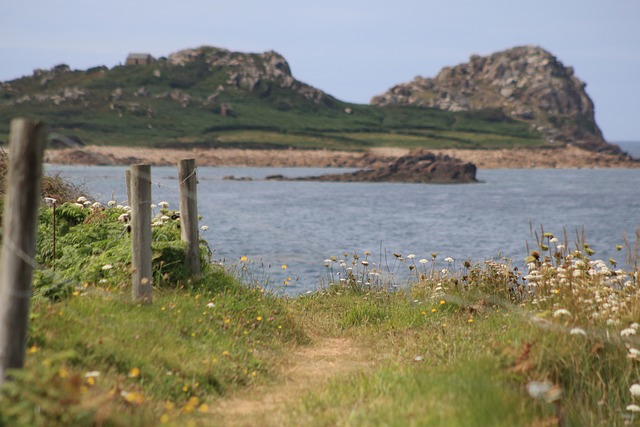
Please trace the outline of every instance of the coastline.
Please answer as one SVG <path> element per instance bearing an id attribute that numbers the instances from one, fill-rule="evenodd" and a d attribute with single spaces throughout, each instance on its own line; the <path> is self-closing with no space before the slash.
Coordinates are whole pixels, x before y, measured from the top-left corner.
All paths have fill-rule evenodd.
<path id="1" fill-rule="evenodd" d="M 213 149 L 164 149 L 135 147 L 87 146 L 82 148 L 50 149 L 45 152 L 45 163 L 65 165 L 126 165 L 143 163 L 155 166 L 174 165 L 181 159 L 195 158 L 200 166 L 299 167 L 342 167 L 359 168 L 378 167 L 393 161 L 410 152 L 408 149 L 394 148 L 375 148 L 365 152 L 355 152 L 320 150 L 270 150 L 217 148 Z M 484 150 L 456 149 L 439 149 L 429 150 L 436 154 L 442 154 L 475 164 L 478 169 L 557 169 L 576 168 L 640 168 L 640 162 L 625 156 L 615 155 L 584 150 L 573 146 L 565 147 L 527 149 L 523 148 Z"/>

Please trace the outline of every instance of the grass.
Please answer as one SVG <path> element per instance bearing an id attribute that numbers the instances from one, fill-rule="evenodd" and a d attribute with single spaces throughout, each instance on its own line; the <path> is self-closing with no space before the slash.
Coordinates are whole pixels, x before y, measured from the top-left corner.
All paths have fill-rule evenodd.
<path id="1" fill-rule="evenodd" d="M 370 254 L 347 254 L 326 260 L 327 277 L 316 292 L 288 298 L 271 292 L 245 268 L 252 265 L 249 259 L 227 266 L 209 264 L 207 243 L 202 241 L 203 278 L 194 282 L 184 275 L 179 230 L 175 221 L 160 218 L 173 212 L 164 204 L 154 218 L 154 296 L 152 305 L 140 305 L 130 298 L 130 247 L 121 222 L 128 209 L 116 205 L 98 206 L 90 202 L 57 206 L 57 226 L 59 249 L 55 258 L 50 248 L 53 209 L 43 205 L 38 232 L 38 260 L 41 270 L 36 272 L 25 370 L 15 371 L 0 392 L 0 426 L 65 425 L 250 425 L 381 426 L 430 425 L 453 426 L 640 425 L 636 404 L 640 403 L 639 299 L 637 262 L 626 271 L 617 267 L 616 260 L 598 261 L 587 243 L 577 241 L 575 250 L 543 229 L 523 268 L 508 260 L 466 261 L 396 254 L 381 269 Z M 408 282 L 393 283 L 400 270 L 409 274 Z M 628 244 L 631 260 L 637 260 L 637 252 Z"/>
<path id="2" fill-rule="evenodd" d="M 239 89 L 227 83 L 229 68 L 210 70 L 205 62 L 196 61 L 185 66 L 173 66 L 166 62 L 160 61 L 152 65 L 133 67 L 97 68 L 85 71 L 49 71 L 15 80 L 0 88 L 0 140 L 7 140 L 10 120 L 18 116 L 34 117 L 46 121 L 55 133 L 77 136 L 90 145 L 139 146 L 155 147 L 180 146 L 187 148 L 193 146 L 257 148 L 280 148 L 360 150 L 377 146 L 420 148 L 468 148 L 533 147 L 545 144 L 543 137 L 525 123 L 511 119 L 498 110 L 487 110 L 472 112 L 451 112 L 419 107 L 380 107 L 342 102 L 328 96 L 318 103 L 306 99 L 294 91 L 280 87 L 279 83 L 265 80 L 253 90 Z M 83 94 L 77 99 L 53 99 L 71 88 Z M 231 104 L 233 113 L 225 116 L 220 114 L 222 104 Z M 214 91 L 217 97 L 214 103 L 207 101 Z"/>

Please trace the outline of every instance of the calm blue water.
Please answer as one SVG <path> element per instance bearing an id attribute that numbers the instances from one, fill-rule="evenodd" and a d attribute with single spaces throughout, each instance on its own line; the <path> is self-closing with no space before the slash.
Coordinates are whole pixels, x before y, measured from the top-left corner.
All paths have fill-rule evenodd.
<path id="1" fill-rule="evenodd" d="M 278 284 L 287 276 L 292 278 L 291 292 L 300 292 L 316 288 L 325 272 L 324 259 L 347 252 L 371 251 L 375 260 L 383 253 L 415 253 L 417 258 L 428 258 L 433 251 L 441 258 L 481 260 L 503 256 L 512 258 L 518 266 L 526 255 L 526 243 L 536 243 L 530 232 L 530 225 L 539 230 L 540 225 L 559 236 L 566 228 L 571 242 L 584 225 L 587 240 L 603 260 L 613 256 L 622 264 L 624 256 L 615 253 L 614 245 L 622 243 L 624 233 L 632 237 L 640 223 L 640 169 L 566 170 L 479 170 L 480 184 L 440 185 L 372 183 L 275 182 L 260 180 L 266 176 L 277 173 L 287 176 L 318 175 L 331 170 L 304 168 L 237 168 L 199 167 L 198 206 L 203 219 L 200 224 L 210 226 L 203 236 L 215 251 L 214 258 L 235 262 L 243 255 L 271 266 L 270 272 Z M 48 172 L 58 172 L 69 181 L 84 186 L 89 194 L 105 203 L 113 198 L 123 202 L 126 198 L 123 167 L 47 166 Z M 153 202 L 168 201 L 173 209 L 178 209 L 177 167 L 152 167 Z M 223 181 L 224 175 L 251 176 L 255 181 Z M 289 267 L 282 272 L 282 263 Z"/>

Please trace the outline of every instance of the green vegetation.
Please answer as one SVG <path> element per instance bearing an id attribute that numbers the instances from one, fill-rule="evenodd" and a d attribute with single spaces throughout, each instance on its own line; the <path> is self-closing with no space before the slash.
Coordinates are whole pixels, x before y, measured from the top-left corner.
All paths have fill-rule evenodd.
<path id="1" fill-rule="evenodd" d="M 87 144 L 166 147 L 192 147 L 285 148 L 359 150 L 382 146 L 417 148 L 496 148 L 520 146 L 528 147 L 544 145 L 544 140 L 539 133 L 530 129 L 528 124 L 511 119 L 498 110 L 453 113 L 435 109 L 415 107 L 380 107 L 345 103 L 324 94 L 320 99 L 311 99 L 298 89 L 283 86 L 279 80 L 262 76 L 252 89 L 227 81 L 236 70 L 228 66 L 212 67 L 203 58 L 178 66 L 162 60 L 150 65 L 116 67 L 110 70 L 103 66 L 85 71 L 70 71 L 61 66 L 10 82 L 0 87 L 0 140 L 7 139 L 10 119 L 17 116 L 35 117 L 47 121 L 55 133 L 78 136 Z"/>
<path id="2" fill-rule="evenodd" d="M 640 353 L 637 337 L 640 318 L 637 263 L 631 273 L 616 268 L 616 260 L 598 261 L 589 245 L 578 241 L 574 251 L 551 234 L 543 232 L 524 269 L 504 259 L 474 263 L 432 255 L 425 258 L 395 254 L 386 270 L 376 265 L 371 254 L 346 254 L 326 259 L 326 283 L 316 292 L 291 298 L 266 290 L 267 281 L 242 281 L 251 277 L 251 261 L 243 257 L 235 266 L 211 265 L 206 241 L 201 242 L 204 276 L 195 282 L 186 275 L 178 226 L 168 205 L 156 206 L 153 226 L 154 290 L 153 305 L 133 303 L 130 294 L 130 244 L 126 224 L 129 209 L 114 202 L 104 206 L 82 199 L 56 207 L 56 254 L 53 250 L 53 206 L 42 206 L 38 230 L 37 259 L 26 368 L 15 373 L 0 391 L 0 426 L 82 425 L 282 425 L 343 426 L 416 425 L 468 426 L 557 425 L 640 425 Z M 396 287 L 386 272 L 404 269 L 412 276 L 409 286 Z"/>

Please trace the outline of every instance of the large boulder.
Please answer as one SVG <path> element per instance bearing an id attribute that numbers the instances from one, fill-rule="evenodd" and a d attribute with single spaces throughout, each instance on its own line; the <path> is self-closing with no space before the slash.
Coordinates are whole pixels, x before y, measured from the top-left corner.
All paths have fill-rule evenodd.
<path id="1" fill-rule="evenodd" d="M 297 178 L 297 180 L 306 180 L 352 182 L 391 182 L 447 184 L 452 183 L 468 183 L 477 182 L 476 175 L 477 166 L 446 155 L 439 155 L 423 150 L 416 150 L 381 167 L 360 170 L 352 173 L 334 174 L 312 177 Z M 269 178 L 276 180 L 287 179 L 279 175 Z"/>
<path id="2" fill-rule="evenodd" d="M 499 109 L 512 118 L 530 123 L 531 127 L 542 133 L 550 144 L 573 144 L 595 151 L 621 152 L 619 147 L 607 143 L 595 121 L 593 103 L 585 90 L 586 84 L 576 77 L 572 67 L 567 67 L 548 51 L 536 46 L 520 46 L 486 56 L 473 55 L 467 63 L 445 68 L 434 78 L 416 77 L 413 81 L 395 86 L 383 94 L 373 98 L 371 103 L 378 106 L 397 105 L 411 105 L 429 107 L 452 111 Z"/>

